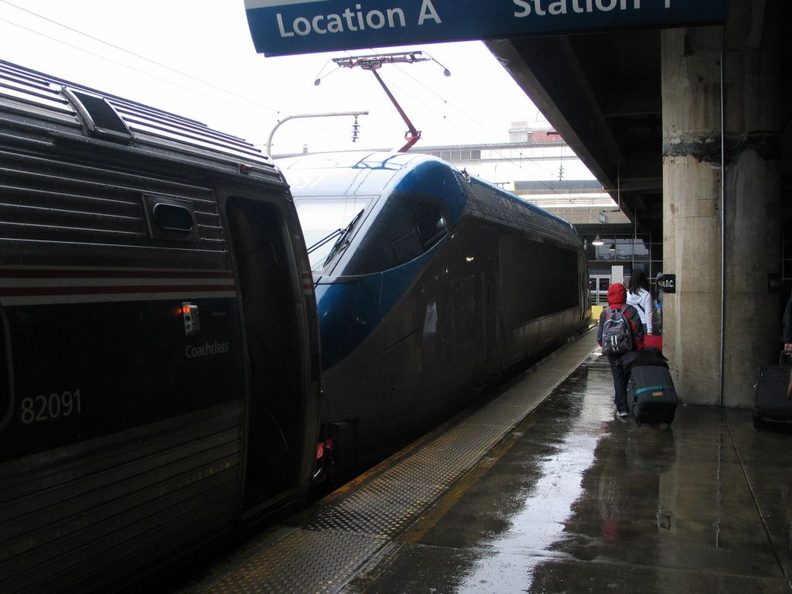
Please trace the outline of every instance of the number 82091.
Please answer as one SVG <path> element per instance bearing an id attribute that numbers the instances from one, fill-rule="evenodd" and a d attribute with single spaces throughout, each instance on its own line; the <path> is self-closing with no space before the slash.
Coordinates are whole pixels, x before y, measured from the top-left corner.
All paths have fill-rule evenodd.
<path id="1" fill-rule="evenodd" d="M 21 420 L 23 424 L 29 424 L 62 418 L 77 414 L 82 413 L 80 389 L 73 391 L 65 391 L 61 393 L 53 393 L 48 396 L 42 395 L 23 398 L 21 402 Z"/>

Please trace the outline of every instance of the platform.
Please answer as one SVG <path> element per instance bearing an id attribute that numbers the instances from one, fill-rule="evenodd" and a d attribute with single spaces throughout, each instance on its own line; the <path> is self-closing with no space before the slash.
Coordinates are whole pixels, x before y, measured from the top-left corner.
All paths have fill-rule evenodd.
<path id="1" fill-rule="evenodd" d="M 594 333 L 589 333 L 513 381 L 480 407 L 461 416 L 283 524 L 271 528 L 177 589 L 188 594 L 291 592 L 395 593 L 638 592 L 789 593 L 792 570 L 792 434 L 755 431 L 750 412 L 680 406 L 671 429 L 643 426 L 614 418 L 610 369 L 596 348 Z"/>

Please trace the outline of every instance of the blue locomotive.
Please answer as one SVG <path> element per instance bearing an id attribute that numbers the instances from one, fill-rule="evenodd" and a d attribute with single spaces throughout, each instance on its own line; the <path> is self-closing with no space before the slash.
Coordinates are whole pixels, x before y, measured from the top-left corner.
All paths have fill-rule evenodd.
<path id="1" fill-rule="evenodd" d="M 488 183 L 477 179 L 432 156 L 400 153 L 339 153 L 282 159 L 278 163 L 290 185 L 309 252 L 318 302 L 323 368 L 323 388 L 329 403 L 329 426 L 337 458 L 349 466 L 376 460 L 470 403 L 480 387 L 503 373 L 545 354 L 585 329 L 590 317 L 587 264 L 581 240 L 572 225 Z"/>

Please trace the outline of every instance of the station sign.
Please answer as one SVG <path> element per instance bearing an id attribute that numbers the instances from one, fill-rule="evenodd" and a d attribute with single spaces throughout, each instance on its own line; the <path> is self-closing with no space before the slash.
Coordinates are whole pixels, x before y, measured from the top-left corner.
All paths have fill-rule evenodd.
<path id="1" fill-rule="evenodd" d="M 256 50 L 268 56 L 287 55 L 424 43 L 489 39 L 640 27 L 672 27 L 726 22 L 728 14 L 728 0 L 245 0 L 248 23 Z"/>
<path id="2" fill-rule="evenodd" d="M 676 274 L 664 274 L 657 277 L 656 281 L 657 287 L 665 293 L 676 293 Z"/>

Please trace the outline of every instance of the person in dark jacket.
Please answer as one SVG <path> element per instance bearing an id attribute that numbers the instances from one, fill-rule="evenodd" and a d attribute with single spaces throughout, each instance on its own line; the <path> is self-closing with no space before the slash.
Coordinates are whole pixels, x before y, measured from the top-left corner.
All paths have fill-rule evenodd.
<path id="1" fill-rule="evenodd" d="M 632 306 L 626 303 L 627 295 L 626 287 L 621 283 L 614 283 L 609 286 L 607 296 L 609 308 L 604 308 L 600 316 L 597 341 L 601 347 L 604 322 L 610 317 L 610 311 L 618 309 L 622 312 L 628 323 L 629 328 L 632 334 L 632 344 L 634 350 L 643 350 L 644 344 L 644 334 L 643 325 L 638 310 Z M 628 418 L 627 395 L 628 371 L 622 366 L 621 355 L 607 355 L 612 372 L 615 394 L 614 400 L 617 415 L 621 418 Z"/>

